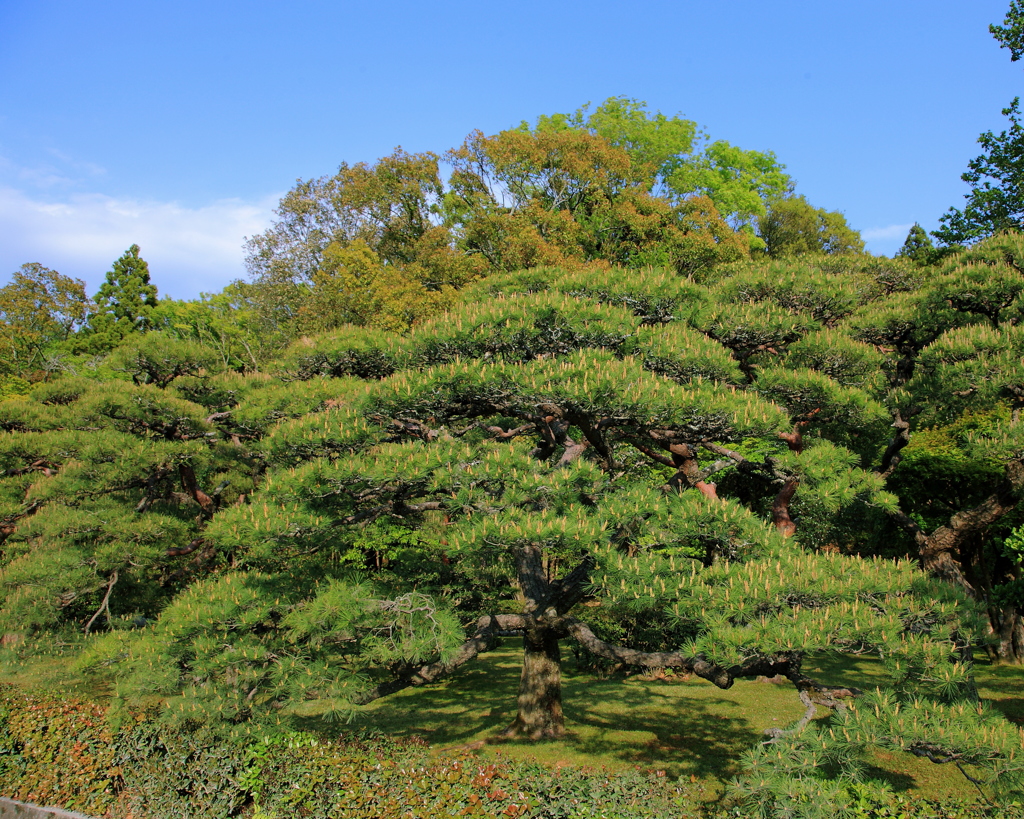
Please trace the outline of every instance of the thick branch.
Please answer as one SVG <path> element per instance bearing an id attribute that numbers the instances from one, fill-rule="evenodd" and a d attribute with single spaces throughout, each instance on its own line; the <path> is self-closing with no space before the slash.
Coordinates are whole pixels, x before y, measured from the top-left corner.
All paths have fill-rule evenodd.
<path id="1" fill-rule="evenodd" d="M 56 472 L 59 467 L 43 459 L 39 459 L 24 467 L 10 469 L 3 472 L 4 477 L 13 476 L 19 476 L 34 471 L 38 471 L 47 477 L 52 477 Z"/>
<path id="2" fill-rule="evenodd" d="M 607 643 L 599 639 L 584 622 L 567 617 L 563 624 L 568 634 L 593 653 L 626 665 L 656 668 L 677 668 L 697 675 L 723 689 L 731 687 L 736 678 L 784 676 L 815 705 L 838 707 L 843 700 L 862 694 L 858 689 L 847 687 L 835 687 L 820 685 L 801 672 L 802 654 L 798 652 L 785 652 L 775 655 L 750 657 L 737 665 L 725 667 L 699 657 L 688 657 L 678 652 L 645 652 Z"/>
<path id="3" fill-rule="evenodd" d="M 588 442 L 594 447 L 604 460 L 608 469 L 615 469 L 615 461 L 613 452 L 604 435 L 600 424 L 592 424 L 589 418 L 574 416 L 572 420 L 579 428 Z"/>
<path id="4" fill-rule="evenodd" d="M 453 658 L 445 663 L 441 661 L 424 665 L 416 669 L 410 670 L 395 679 L 381 683 L 358 697 L 357 704 L 364 704 L 407 688 L 428 684 L 440 679 L 476 657 L 480 653 L 488 651 L 492 648 L 499 631 L 522 630 L 526 624 L 524 618 L 518 615 L 490 615 L 479 618 L 474 636 L 467 639 Z"/>
<path id="5" fill-rule="evenodd" d="M 817 706 L 812 700 L 807 691 L 800 691 L 799 696 L 801 701 L 805 706 L 805 713 L 801 718 L 792 728 L 784 729 L 776 727 L 767 729 L 764 733 L 771 738 L 764 744 L 770 744 L 775 742 L 781 737 L 795 734 L 800 732 L 807 726 L 817 713 Z"/>
<path id="6" fill-rule="evenodd" d="M 716 485 L 705 480 L 714 472 L 718 470 L 718 465 L 709 469 L 701 470 L 698 464 L 696 449 L 688 443 L 679 441 L 671 431 L 651 430 L 648 434 L 652 441 L 670 454 L 664 456 L 638 441 L 630 440 L 631 445 L 655 462 L 677 469 L 676 474 L 665 484 L 668 489 L 678 491 L 690 487 L 695 488 L 705 496 L 711 499 L 717 499 Z"/>
<path id="7" fill-rule="evenodd" d="M 544 572 L 542 550 L 536 543 L 514 549 L 514 554 L 519 584 L 526 599 L 526 612 L 528 616 L 542 612 L 547 609 L 550 587 Z"/>
<path id="8" fill-rule="evenodd" d="M 35 500 L 28 504 L 19 512 L 8 516 L 0 521 L 0 545 L 17 530 L 16 523 L 23 518 L 33 515 L 43 506 L 43 502 L 39 500 Z"/>
<path id="9" fill-rule="evenodd" d="M 496 440 L 509 440 L 524 434 L 532 433 L 536 431 L 537 425 L 532 422 L 510 430 L 505 430 L 501 427 L 497 426 L 490 426 L 485 429 L 492 434 Z"/>
<path id="10" fill-rule="evenodd" d="M 892 425 L 896 431 L 885 452 L 882 457 L 880 466 L 876 473 L 884 479 L 889 477 L 897 467 L 902 459 L 902 450 L 910 443 L 910 426 L 908 421 L 903 419 L 899 411 L 896 411 L 894 421 Z"/>
<path id="11" fill-rule="evenodd" d="M 723 456 L 739 464 L 744 463 L 748 463 L 748 461 L 744 456 L 716 443 L 704 440 L 700 444 L 712 452 Z"/>
<path id="12" fill-rule="evenodd" d="M 193 552 L 207 542 L 202 537 L 192 540 L 187 546 L 181 547 L 173 547 L 166 550 L 165 555 L 168 557 L 177 557 L 187 555 Z"/>
<path id="13" fill-rule="evenodd" d="M 1024 479 L 1024 462 L 1012 461 L 1006 465 L 1006 476 L 998 490 L 976 506 L 953 515 L 947 525 L 940 527 L 928 535 L 908 516 L 899 510 L 890 513 L 891 519 L 911 534 L 915 540 L 923 568 L 931 575 L 950 581 L 974 596 L 977 592 L 964 575 L 957 557 L 961 546 L 975 534 L 985 530 L 1002 517 L 1016 508 L 1019 502 L 1017 492 Z"/>
<path id="14" fill-rule="evenodd" d="M 212 515 L 214 511 L 214 502 L 207 494 L 198 488 L 196 476 L 194 471 L 190 465 L 184 463 L 179 465 L 179 474 L 184 488 L 189 494 L 200 506 L 203 512 L 204 516 L 208 517 Z"/>
<path id="15" fill-rule="evenodd" d="M 161 585 L 168 586 L 179 581 L 200 568 L 208 561 L 216 555 L 217 551 L 215 546 L 206 542 L 203 538 L 198 538 L 185 547 L 168 550 L 167 556 L 178 556 L 190 554 L 201 546 L 203 546 L 202 550 L 185 565 L 166 575 L 161 578 Z"/>
<path id="16" fill-rule="evenodd" d="M 562 455 L 556 464 L 556 467 L 564 467 L 569 465 L 576 461 L 591 444 L 585 440 L 578 443 L 567 437 L 564 440 L 566 445 Z"/>
<path id="17" fill-rule="evenodd" d="M 794 426 L 793 432 L 787 433 L 779 433 L 778 437 L 785 441 L 790 451 L 800 454 L 803 450 L 804 446 L 801 428 L 803 424 L 799 423 Z"/>
<path id="18" fill-rule="evenodd" d="M 668 456 L 658 453 L 646 446 L 634 441 L 629 442 L 640 452 L 661 465 L 671 467 L 675 466 L 673 459 Z"/>
<path id="19" fill-rule="evenodd" d="M 789 513 L 789 508 L 799 484 L 799 479 L 790 476 L 785 482 L 773 502 L 771 509 L 772 522 L 777 530 L 785 537 L 792 537 L 796 532 L 796 526 Z"/>
<path id="20" fill-rule="evenodd" d="M 590 579 L 590 574 L 596 562 L 593 556 L 588 554 L 583 559 L 579 566 L 563 578 L 559 579 L 552 583 L 550 588 L 551 598 L 551 604 L 559 615 L 563 615 L 567 613 L 586 596 L 586 589 Z"/>

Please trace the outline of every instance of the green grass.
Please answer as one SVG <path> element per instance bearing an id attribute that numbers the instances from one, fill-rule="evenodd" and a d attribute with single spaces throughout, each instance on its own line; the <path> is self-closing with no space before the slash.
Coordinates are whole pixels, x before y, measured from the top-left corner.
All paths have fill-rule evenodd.
<path id="1" fill-rule="evenodd" d="M 361 709 L 351 727 L 373 728 L 395 736 L 420 736 L 438 748 L 482 747 L 512 758 L 530 758 L 550 764 L 633 766 L 664 771 L 668 777 L 704 779 L 715 792 L 738 771 L 736 762 L 742 752 L 760 739 L 767 728 L 789 725 L 804 712 L 800 702 L 772 683 L 743 682 L 724 692 L 701 680 L 682 682 L 681 678 L 661 680 L 613 677 L 601 679 L 590 673 L 574 673 L 571 659 L 565 666 L 563 681 L 563 704 L 569 736 L 557 742 L 494 741 L 495 734 L 511 723 L 515 716 L 521 650 L 510 646 L 490 653 L 443 685 L 406 691 Z"/>
<path id="2" fill-rule="evenodd" d="M 551 764 L 618 767 L 631 766 L 664 771 L 671 779 L 682 777 L 696 783 L 707 798 L 716 798 L 739 771 L 738 760 L 745 750 L 763 739 L 765 729 L 789 725 L 802 715 L 803 709 L 790 685 L 759 681 L 739 681 L 725 692 L 698 678 L 655 679 L 614 675 L 601 679 L 589 672 L 575 673 L 571 659 L 563 664 L 563 705 L 569 734 L 562 742 L 495 741 L 495 735 L 514 720 L 521 652 L 510 640 L 506 646 L 482 657 L 444 683 L 424 688 L 410 689 L 361 709 L 350 728 L 373 728 L 394 736 L 420 736 L 438 749 L 471 747 L 483 753 L 534 759 Z M 976 799 L 977 793 L 953 766 L 939 766 L 913 756 L 879 751 L 874 754 L 875 774 L 889 782 L 897 791 L 910 791 L 926 797 Z M 865 689 L 884 684 L 886 677 L 879 661 L 865 657 L 824 655 L 805 662 L 807 673 L 823 682 L 853 684 Z M 978 667 L 983 697 L 991 700 L 1011 718 L 1020 711 L 1024 668 L 993 665 L 983 661 Z"/>
<path id="3" fill-rule="evenodd" d="M 720 797 L 730 779 L 739 772 L 738 761 L 745 750 L 763 739 L 765 729 L 788 726 L 804 712 L 791 686 L 761 681 L 739 681 L 725 692 L 698 678 L 672 676 L 657 678 L 577 672 L 571 656 L 563 663 L 563 701 L 568 735 L 564 740 L 540 742 L 496 740 L 496 734 L 514 720 L 522 649 L 510 638 L 505 646 L 482 656 L 445 681 L 425 688 L 409 689 L 360 709 L 351 724 L 339 727 L 321 720 L 316 703 L 308 703 L 297 715 L 300 726 L 322 732 L 374 729 L 396 737 L 420 736 L 437 749 L 471 749 L 479 753 L 557 765 L 629 767 L 663 771 L 668 778 L 688 780 L 701 799 Z M 43 649 L 0 650 L 0 681 L 31 689 L 55 690 L 96 700 L 109 698 L 109 685 L 94 676 L 83 678 L 71 669 L 81 641 L 70 638 Z M 934 798 L 952 797 L 974 799 L 977 793 L 952 766 L 939 766 L 907 754 L 875 753 L 876 772 L 896 789 Z M 1024 667 L 992 664 L 981 658 L 976 666 L 980 694 L 1017 724 L 1024 724 Z M 879 661 L 865 657 L 826 655 L 807 659 L 804 670 L 821 682 L 853 684 L 863 689 L 884 684 L 885 676 Z"/>
<path id="4" fill-rule="evenodd" d="M 56 692 L 104 703 L 111 697 L 111 679 L 101 675 L 84 675 L 76 669 L 75 662 L 87 639 L 77 632 L 64 635 L 52 635 L 44 642 L 21 644 L 0 648 L 0 683 L 11 685 L 30 691 Z"/>
<path id="5" fill-rule="evenodd" d="M 1024 726 L 1024 666 L 998 665 L 984 659 L 978 661 L 976 667 L 976 677 L 981 698 L 990 702 L 1012 722 L 1018 725 Z"/>

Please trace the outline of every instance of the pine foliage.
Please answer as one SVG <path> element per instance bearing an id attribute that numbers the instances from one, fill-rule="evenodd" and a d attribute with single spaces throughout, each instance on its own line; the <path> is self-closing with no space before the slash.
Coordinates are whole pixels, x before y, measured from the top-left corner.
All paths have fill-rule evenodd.
<path id="1" fill-rule="evenodd" d="M 630 666 L 674 666 L 726 688 L 739 678 L 782 675 L 812 715 L 749 752 L 735 795 L 763 816 L 810 816 L 826 801 L 844 811 L 856 787 L 883 794 L 869 766 L 869 749 L 881 748 L 959 765 L 990 799 L 1021 794 L 1020 731 L 978 704 L 969 658 L 975 646 L 1001 650 L 999 626 L 1021 612 L 1007 591 L 1022 571 L 1010 537 L 1024 475 L 1019 272 L 1015 244 L 1004 236 L 925 275 L 910 261 L 818 258 L 721 265 L 700 282 L 663 268 L 539 268 L 496 275 L 464 288 L 461 303 L 415 321 L 405 333 L 347 325 L 298 339 L 261 372 L 225 371 L 225 356 L 158 329 L 126 339 L 101 368 L 67 375 L 0 403 L 0 631 L 36 640 L 70 626 L 94 633 L 80 667 L 115 676 L 119 696 L 130 702 L 161 697 L 170 719 L 237 723 L 295 714 L 311 699 L 342 719 L 369 699 L 442 678 L 492 645 L 498 633 L 524 636 L 524 664 L 548 662 L 547 676 L 524 672 L 524 685 L 557 687 L 557 643 L 575 639 L 585 651 Z M 823 652 L 869 653 L 881 658 L 888 679 L 878 692 L 818 683 L 801 671 L 803 658 Z M 513 731 L 557 736 L 561 715 L 524 695 Z"/>

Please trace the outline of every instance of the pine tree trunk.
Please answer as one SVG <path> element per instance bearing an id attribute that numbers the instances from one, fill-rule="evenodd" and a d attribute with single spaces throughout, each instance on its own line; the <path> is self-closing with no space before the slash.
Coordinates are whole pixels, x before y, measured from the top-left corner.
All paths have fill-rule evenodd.
<path id="1" fill-rule="evenodd" d="M 533 740 L 562 737 L 565 733 L 561 697 L 561 662 L 558 638 L 553 628 L 535 625 L 526 630 L 524 637 L 524 657 L 518 699 L 518 712 L 515 721 L 501 735 L 508 737 L 521 737 Z"/>
<path id="2" fill-rule="evenodd" d="M 1014 663 L 1024 663 L 1024 618 L 1019 608 L 1013 605 L 1009 605 L 1000 609 L 990 610 L 989 616 L 993 631 L 997 641 L 991 651 L 993 658 L 1001 662 Z"/>

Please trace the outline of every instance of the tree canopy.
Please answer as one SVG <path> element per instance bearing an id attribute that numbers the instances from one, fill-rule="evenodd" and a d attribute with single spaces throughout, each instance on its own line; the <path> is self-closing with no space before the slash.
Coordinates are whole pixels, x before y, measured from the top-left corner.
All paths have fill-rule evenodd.
<path id="1" fill-rule="evenodd" d="M 268 327 L 317 330 L 347 322 L 402 329 L 450 305 L 453 293 L 486 273 L 552 266 L 577 269 L 615 265 L 633 269 L 663 265 L 698 279 L 719 263 L 738 260 L 764 248 L 770 233 L 776 253 L 861 251 L 863 244 L 841 215 L 814 210 L 803 198 L 785 230 L 763 231 L 761 225 L 774 201 L 775 223 L 791 204 L 792 183 L 774 154 L 741 149 L 727 142 L 706 140 L 692 121 L 649 112 L 643 102 L 614 96 L 592 110 L 587 105 L 571 114 L 553 114 L 489 136 L 477 131 L 442 156 L 450 177 L 441 178 L 442 157 L 431 152 L 413 155 L 399 148 L 374 164 L 342 165 L 335 175 L 300 182 L 281 201 L 274 226 L 247 242 L 247 263 L 253 282 L 252 301 Z"/>
<path id="2" fill-rule="evenodd" d="M 149 329 L 151 312 L 157 305 L 157 289 L 150 281 L 148 264 L 141 258 L 139 246 L 134 244 L 114 262 L 95 298 L 97 308 L 90 317 L 88 343 L 94 350 L 108 350 L 128 335 Z"/>
<path id="3" fill-rule="evenodd" d="M 557 132 L 569 129 L 582 130 L 606 140 L 611 144 L 626 151 L 638 172 L 638 179 L 650 193 L 679 201 L 696 195 L 707 196 L 721 215 L 735 228 L 747 228 L 755 249 L 762 245 L 749 231 L 756 217 L 764 215 L 768 202 L 791 191 L 793 183 L 773 153 L 742 149 L 722 140 L 711 142 L 692 121 L 647 111 L 645 103 L 625 97 L 612 97 L 591 112 L 588 104 L 571 114 L 557 114 L 539 117 L 532 133 Z M 519 130 L 532 132 L 527 123 L 522 123 Z"/>
<path id="4" fill-rule="evenodd" d="M 442 679 L 511 633 L 524 641 L 522 681 L 508 735 L 557 738 L 565 729 L 559 669 L 566 643 L 593 664 L 677 668 L 722 688 L 757 675 L 785 679 L 807 716 L 750 753 L 738 792 L 752 805 L 782 804 L 795 787 L 817 799 L 843 799 L 842 777 L 871 777 L 867 748 L 881 747 L 959 763 L 994 798 L 1020 789 L 1019 731 L 978 704 L 969 659 L 976 644 L 1010 661 L 1022 657 L 1018 496 L 1024 473 L 1019 423 L 1020 237 L 1000 237 L 927 270 L 911 262 L 852 255 L 744 260 L 713 267 L 700 283 L 669 268 L 553 267 L 493 273 L 467 286 L 443 312 L 415 319 L 406 333 L 371 323 L 308 334 L 248 373 L 223 355 L 225 334 L 185 337 L 182 322 L 127 337 L 96 372 L 40 383 L 27 398 L 0 402 L 3 516 L 1 632 L 41 637 L 71 627 L 99 634 L 79 660 L 82 667 L 114 675 L 122 698 L 163 697 L 169 718 L 244 721 L 285 716 L 312 698 L 343 716 L 367 701 Z M 854 679 L 821 680 L 803 670 L 808 655 L 853 651 L 883 658 L 886 689 L 864 695 Z M 803 768 L 817 752 L 837 761 L 835 768 Z M 369 239 L 358 239 L 345 249 L 371 254 Z"/>
<path id="5" fill-rule="evenodd" d="M 1004 230 L 1020 230 L 1024 224 L 1024 131 L 1020 125 L 1019 97 L 1001 112 L 1009 121 L 1009 128 L 998 133 L 988 130 L 977 138 L 983 152 L 968 163 L 968 170 L 960 177 L 972 187 L 966 197 L 967 201 L 962 209 L 951 208 L 940 219 L 941 227 L 932 233 L 946 245 L 969 244 Z M 1010 50 L 1012 62 L 1020 59 L 1024 45 L 1024 9 L 1019 0 L 1012 0 L 1003 26 L 990 25 L 990 30 L 1001 46 Z"/>
<path id="6" fill-rule="evenodd" d="M 311 699 L 337 717 L 408 687 L 432 685 L 512 635 L 524 645 L 520 689 L 504 735 L 534 739 L 564 736 L 560 658 L 568 644 L 589 667 L 674 668 L 723 689 L 756 676 L 786 681 L 776 694 L 800 702 L 805 716 L 747 753 L 735 792 L 755 814 L 810 816 L 808 804 L 853 811 L 855 781 L 872 793 L 886 793 L 870 756 L 875 748 L 955 764 L 990 799 L 1014 799 L 1024 790 L 1020 731 L 979 701 L 972 666 L 975 650 L 1007 663 L 1024 661 L 1024 448 L 1019 414 L 1024 406 L 1024 237 L 1002 232 L 958 253 L 931 256 L 919 239 L 897 260 L 869 256 L 843 221 L 794 195 L 769 199 L 758 219 L 767 252 L 752 252 L 748 232 L 724 219 L 709 190 L 664 196 L 676 158 L 693 156 L 694 128 L 618 98 L 596 109 L 489 136 L 476 132 L 445 157 L 452 175 L 442 182 L 438 155 L 401 152 L 296 186 L 282 201 L 277 224 L 248 243 L 252 280 L 191 302 L 158 301 L 136 245 L 117 262 L 97 300 L 103 316 L 77 335 L 94 355 L 69 362 L 0 404 L 0 633 L 8 643 L 85 632 L 77 667 L 110 678 L 124 702 L 161 701 L 166 719 L 236 724 L 294 718 Z M 814 676 L 806 660 L 831 653 L 873 654 L 885 674 L 883 682 Z"/>
<path id="7" fill-rule="evenodd" d="M 41 369 L 46 351 L 66 341 L 87 322 L 93 308 L 86 296 L 84 282 L 64 276 L 38 263 L 24 264 L 13 276 L 11 283 L 0 289 L 0 338 L 5 353 L 2 365 L 4 372 L 27 376 L 35 369 Z"/>

